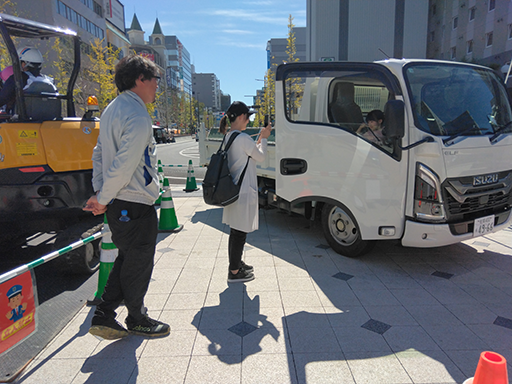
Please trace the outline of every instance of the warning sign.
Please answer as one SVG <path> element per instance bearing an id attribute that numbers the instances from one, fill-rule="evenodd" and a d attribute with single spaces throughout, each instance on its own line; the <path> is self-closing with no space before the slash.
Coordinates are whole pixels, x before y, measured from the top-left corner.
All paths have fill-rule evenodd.
<path id="1" fill-rule="evenodd" d="M 37 147 L 37 143 L 16 143 L 16 148 L 18 157 L 19 156 L 34 156 L 38 155 Z"/>
<path id="2" fill-rule="evenodd" d="M 34 281 L 30 270 L 0 285 L 0 354 L 1 354 L 33 333 L 36 328 L 36 301 L 34 295 Z"/>
<path id="3" fill-rule="evenodd" d="M 38 131 L 36 130 L 18 130 L 18 134 L 19 138 L 38 138 Z"/>

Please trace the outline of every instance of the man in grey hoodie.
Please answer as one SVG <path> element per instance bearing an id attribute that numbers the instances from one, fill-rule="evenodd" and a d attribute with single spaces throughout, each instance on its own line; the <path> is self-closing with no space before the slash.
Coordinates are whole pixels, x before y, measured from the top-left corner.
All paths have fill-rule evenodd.
<path id="1" fill-rule="evenodd" d="M 93 152 L 93 187 L 96 194 L 89 199 L 84 210 L 90 211 L 95 215 L 106 213 L 107 219 L 112 235 L 112 240 L 119 252 L 105 287 L 101 302 L 97 307 L 89 330 L 91 334 L 107 339 L 116 339 L 124 337 L 130 333 L 152 337 L 167 336 L 170 331 L 169 325 L 150 318 L 144 305 L 144 297 L 147 291 L 152 272 L 156 242 L 158 221 L 153 205 L 159 194 L 159 185 L 156 164 L 156 144 L 153 137 L 152 122 L 145 104 L 154 102 L 158 86 L 159 70 L 154 63 L 138 55 L 124 57 L 116 66 L 115 82 L 120 94 L 105 109 L 101 117 L 99 138 Z M 128 331 L 116 321 L 116 309 L 123 300 L 128 311 L 125 321 Z"/>

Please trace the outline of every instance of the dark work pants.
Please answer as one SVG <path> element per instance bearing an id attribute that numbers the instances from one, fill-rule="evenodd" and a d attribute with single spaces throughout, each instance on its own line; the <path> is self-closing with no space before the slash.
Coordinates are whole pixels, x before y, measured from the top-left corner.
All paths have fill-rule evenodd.
<path id="1" fill-rule="evenodd" d="M 247 233 L 231 228 L 230 233 L 228 245 L 229 263 L 229 270 L 237 270 L 241 267 L 241 263 L 243 252 L 243 250 L 246 240 Z"/>
<path id="2" fill-rule="evenodd" d="M 153 206 L 119 200 L 115 199 L 109 206 L 106 213 L 108 222 L 112 235 L 112 240 L 119 252 L 105 287 L 102 297 L 102 303 L 98 305 L 95 315 L 110 317 L 116 317 L 115 310 L 124 299 L 131 320 L 138 321 L 144 317 L 145 311 L 143 307 L 144 297 L 148 288 L 153 268 L 158 226 L 157 216 Z M 130 221 L 124 222 L 119 220 L 122 210 L 126 210 Z"/>

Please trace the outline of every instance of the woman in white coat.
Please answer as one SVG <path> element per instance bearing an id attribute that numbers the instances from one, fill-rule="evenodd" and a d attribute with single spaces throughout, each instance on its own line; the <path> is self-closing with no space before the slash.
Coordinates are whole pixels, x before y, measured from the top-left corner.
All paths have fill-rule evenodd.
<path id="1" fill-rule="evenodd" d="M 229 263 L 228 282 L 246 282 L 254 279 L 253 268 L 242 261 L 243 250 L 247 234 L 258 229 L 258 188 L 255 162 L 261 162 L 265 159 L 267 148 L 267 139 L 271 132 L 271 124 L 261 130 L 258 141 L 254 141 L 250 136 L 243 132 L 246 128 L 249 121 L 249 117 L 252 113 L 244 102 L 235 101 L 228 109 L 220 122 L 220 132 L 226 134 L 227 118 L 231 124 L 231 128 L 225 139 L 226 143 L 234 132 L 240 132 L 228 150 L 228 163 L 230 171 L 235 183 L 238 183 L 241 174 L 247 163 L 247 168 L 242 182 L 238 200 L 232 204 L 224 207 L 222 222 L 230 225 L 230 232 L 228 249 L 229 257 Z"/>

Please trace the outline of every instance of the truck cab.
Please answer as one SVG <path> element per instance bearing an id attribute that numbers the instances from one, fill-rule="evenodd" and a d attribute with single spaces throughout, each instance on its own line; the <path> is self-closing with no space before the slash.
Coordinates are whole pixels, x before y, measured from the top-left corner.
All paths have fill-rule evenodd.
<path id="1" fill-rule="evenodd" d="M 336 252 L 351 257 L 362 255 L 379 241 L 400 240 L 402 245 L 412 247 L 435 247 L 456 243 L 503 229 L 511 224 L 512 186 L 512 111 L 503 81 L 490 69 L 482 66 L 448 61 L 391 59 L 369 63 L 345 62 L 315 63 L 299 62 L 280 65 L 276 71 L 275 102 L 275 137 L 269 138 L 267 159 L 257 167 L 261 205 L 300 213 L 312 219 L 319 218 L 327 241 Z M 375 110 L 384 112 L 382 135 L 378 141 L 365 134 L 367 113 Z M 217 149 L 221 138 L 213 130 L 202 146 L 205 160 Z"/>

